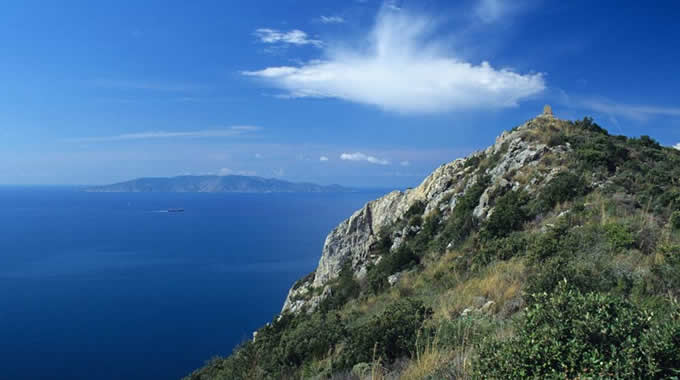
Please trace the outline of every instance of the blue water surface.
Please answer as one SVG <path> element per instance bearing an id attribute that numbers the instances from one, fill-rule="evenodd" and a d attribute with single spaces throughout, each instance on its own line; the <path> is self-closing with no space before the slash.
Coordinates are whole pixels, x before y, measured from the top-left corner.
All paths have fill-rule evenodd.
<path id="1" fill-rule="evenodd" d="M 294 281 L 314 269 L 318 261 L 325 236 L 334 226 L 368 201 L 382 195 L 378 191 L 328 194 L 208 194 L 186 193 L 87 193 L 74 188 L 24 187 L 0 187 L 0 379 L 179 379 L 213 356 L 226 354 L 279 311 L 288 289 Z M 169 213 L 159 211 L 182 207 L 185 212 Z"/>

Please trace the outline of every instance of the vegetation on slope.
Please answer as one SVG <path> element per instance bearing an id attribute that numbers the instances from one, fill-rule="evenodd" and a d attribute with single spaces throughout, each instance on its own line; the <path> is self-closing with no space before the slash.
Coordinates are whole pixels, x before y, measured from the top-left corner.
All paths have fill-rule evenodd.
<path id="1" fill-rule="evenodd" d="M 383 236 L 373 249 L 382 258 L 360 282 L 347 267 L 331 285 L 331 294 L 315 312 L 281 316 L 258 331 L 256 340 L 243 343 L 230 357 L 214 359 L 186 379 L 274 379 L 327 378 L 344 379 L 377 378 L 432 379 L 487 378 L 677 378 L 680 374 L 680 316 L 676 299 L 680 293 L 680 151 L 663 147 L 649 137 L 631 138 L 612 136 L 589 118 L 557 128 L 548 125 L 523 131 L 523 139 L 569 148 L 565 157 L 544 157 L 537 167 L 523 167 L 511 179 L 529 185 L 539 169 L 559 169 L 552 179 L 533 194 L 507 187 L 492 193 L 493 213 L 486 219 L 477 219 L 472 212 L 489 183 L 488 171 L 499 158 L 494 155 L 477 155 L 465 161 L 477 178 L 445 218 L 437 208 L 424 216 L 425 204 L 416 204 L 392 229 L 411 231 L 399 248 L 391 251 L 390 231 L 381 231 Z M 386 277 L 400 271 L 401 279 L 391 287 Z"/>

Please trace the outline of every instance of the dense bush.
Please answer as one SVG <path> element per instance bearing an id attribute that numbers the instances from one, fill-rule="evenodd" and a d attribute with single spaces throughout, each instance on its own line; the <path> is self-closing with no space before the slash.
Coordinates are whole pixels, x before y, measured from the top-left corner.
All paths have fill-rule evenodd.
<path id="1" fill-rule="evenodd" d="M 623 299 L 596 293 L 583 293 L 569 289 L 564 282 L 553 294 L 536 295 L 533 305 L 529 307 L 514 336 L 506 341 L 488 340 L 479 347 L 479 355 L 474 365 L 476 377 L 482 379 L 561 379 L 594 378 L 660 379 L 679 375 L 675 369 L 680 369 L 680 325 L 676 319 L 659 323 L 649 314 Z"/>
<path id="2" fill-rule="evenodd" d="M 352 365 L 361 362 L 371 362 L 378 359 L 385 362 L 390 362 L 400 358 L 410 356 L 416 348 L 416 339 L 423 328 L 424 322 L 432 316 L 432 310 L 424 306 L 422 302 L 407 298 L 396 301 L 388 306 L 383 313 L 372 318 L 368 323 L 364 324 L 353 330 L 341 356 L 340 362 L 350 369 Z"/>
<path id="3" fill-rule="evenodd" d="M 614 251 L 626 250 L 632 247 L 635 242 L 635 238 L 628 228 L 622 224 L 614 223 L 609 223 L 604 226 L 606 233 L 608 241 Z"/>
<path id="4" fill-rule="evenodd" d="M 457 199 L 456 204 L 443 229 L 438 239 L 439 243 L 439 249 L 444 249 L 448 244 L 453 243 L 454 245 L 459 244 L 477 227 L 478 223 L 477 219 L 473 216 L 473 211 L 478 204 L 481 196 L 489 184 L 490 180 L 488 176 L 481 178 L 466 191 L 464 195 Z"/>
<path id="5" fill-rule="evenodd" d="M 384 255 L 378 264 L 370 268 L 367 275 L 367 282 L 372 291 L 376 293 L 383 289 L 387 286 L 387 277 L 392 274 L 417 265 L 420 259 L 408 246 L 402 244 L 395 252 Z"/>
<path id="6" fill-rule="evenodd" d="M 535 211 L 540 212 L 545 212 L 550 210 L 559 203 L 567 201 L 587 193 L 588 189 L 586 184 L 582 177 L 571 172 L 560 172 L 543 188 L 539 194 Z"/>
<path id="7" fill-rule="evenodd" d="M 482 231 L 482 237 L 487 240 L 504 237 L 514 231 L 521 229 L 524 223 L 528 220 L 530 215 L 525 206 L 528 202 L 529 198 L 525 192 L 515 191 L 511 190 L 499 198 L 496 203 L 493 212 L 484 225 Z"/>
<path id="8" fill-rule="evenodd" d="M 485 265 L 497 260 L 508 260 L 513 257 L 525 254 L 527 250 L 529 243 L 528 239 L 525 233 L 521 232 L 514 232 L 505 237 L 484 241 L 477 249 L 477 251 L 474 256 L 476 263 L 480 265 Z"/>
<path id="9" fill-rule="evenodd" d="M 652 271 L 656 276 L 656 280 L 653 285 L 657 289 L 653 289 L 653 293 L 670 294 L 676 297 L 680 296 L 680 245 L 662 245 L 658 250 L 662 260 L 652 267 Z"/>
<path id="10" fill-rule="evenodd" d="M 628 159 L 629 151 L 623 146 L 618 144 L 609 137 L 598 135 L 596 136 L 579 136 L 570 140 L 576 147 L 575 153 L 576 159 L 579 165 L 577 169 L 584 170 L 591 170 L 606 169 L 609 173 L 613 173 L 619 165 L 621 165 Z"/>
<path id="11" fill-rule="evenodd" d="M 340 308 L 349 300 L 356 297 L 360 294 L 361 288 L 359 284 L 354 277 L 354 272 L 351 267 L 351 262 L 347 261 L 343 266 L 338 277 L 332 285 L 331 283 L 331 293 L 320 303 L 320 309 L 323 313 Z"/>
<path id="12" fill-rule="evenodd" d="M 425 210 L 426 206 L 424 202 L 419 200 L 413 203 L 407 211 L 404 216 L 404 219 L 408 219 L 414 216 L 422 216 Z"/>
<path id="13" fill-rule="evenodd" d="M 608 135 L 607 130 L 595 123 L 591 117 L 586 117 L 582 120 L 576 121 L 572 123 L 575 127 L 589 132 L 593 132 L 599 134 Z"/>
<path id="14" fill-rule="evenodd" d="M 434 247 L 437 249 L 437 242 L 435 241 L 435 237 L 440 230 L 441 214 L 439 210 L 435 209 L 425 217 L 420 230 L 408 243 L 410 247 L 418 256 L 422 256 L 429 250 Z"/>
<path id="15" fill-rule="evenodd" d="M 671 214 L 670 221 L 671 226 L 675 229 L 680 229 L 680 211 L 676 211 Z"/>

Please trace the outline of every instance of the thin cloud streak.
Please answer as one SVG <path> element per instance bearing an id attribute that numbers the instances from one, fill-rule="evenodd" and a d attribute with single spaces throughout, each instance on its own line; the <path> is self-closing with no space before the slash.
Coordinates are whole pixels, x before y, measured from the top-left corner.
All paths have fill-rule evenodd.
<path id="1" fill-rule="evenodd" d="M 645 105 L 636 105 L 620 104 L 604 101 L 593 100 L 581 102 L 583 106 L 597 112 L 624 117 L 631 119 L 642 121 L 646 120 L 650 117 L 657 116 L 663 116 L 680 117 L 680 107 L 665 107 Z"/>
<path id="2" fill-rule="evenodd" d="M 260 28 L 255 31 L 255 35 L 260 42 L 268 44 L 279 44 L 302 45 L 310 45 L 318 47 L 322 47 L 322 41 L 309 38 L 309 36 L 304 31 L 296 29 L 287 32 L 283 32 L 275 29 L 265 28 Z"/>
<path id="3" fill-rule="evenodd" d="M 179 138 L 194 138 L 225 137 L 232 137 L 255 132 L 262 128 L 255 126 L 233 126 L 225 129 L 209 130 L 187 131 L 152 131 L 117 135 L 113 136 L 92 137 L 65 139 L 69 142 L 105 142 L 122 141 L 143 140 L 156 139 Z"/>
<path id="4" fill-rule="evenodd" d="M 343 23 L 345 22 L 344 18 L 343 18 L 339 16 L 325 16 L 321 15 L 319 19 L 320 22 L 326 24 L 338 24 Z"/>
<path id="5" fill-rule="evenodd" d="M 353 153 L 343 153 L 339 156 L 341 160 L 352 161 L 364 161 L 372 164 L 383 165 L 389 165 L 390 163 L 388 160 L 382 159 L 359 152 Z"/>

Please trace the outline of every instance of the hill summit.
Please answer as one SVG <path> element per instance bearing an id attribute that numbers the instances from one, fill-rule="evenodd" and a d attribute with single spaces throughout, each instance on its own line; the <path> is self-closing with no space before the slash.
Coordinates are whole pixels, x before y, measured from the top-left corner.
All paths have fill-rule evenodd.
<path id="1" fill-rule="evenodd" d="M 680 151 L 662 146 L 649 137 L 614 136 L 588 118 L 578 121 L 560 120 L 547 105 L 541 115 L 501 134 L 489 148 L 440 166 L 416 188 L 393 192 L 366 204 L 328 234 L 317 269 L 291 287 L 280 315 L 227 358 L 214 360 L 187 379 L 266 379 L 331 378 L 340 379 L 399 378 L 409 379 L 508 378 L 669 378 L 680 371 L 680 313 L 676 302 L 680 287 Z"/>

